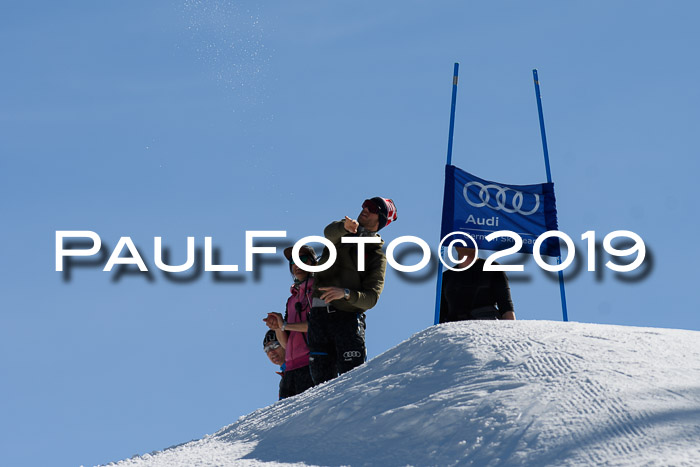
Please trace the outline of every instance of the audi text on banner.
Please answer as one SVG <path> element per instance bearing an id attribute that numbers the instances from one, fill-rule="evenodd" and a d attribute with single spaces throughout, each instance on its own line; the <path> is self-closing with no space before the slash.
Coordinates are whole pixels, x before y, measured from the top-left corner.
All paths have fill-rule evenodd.
<path id="1" fill-rule="evenodd" d="M 514 240 L 509 237 L 499 237 L 489 242 L 484 238 L 493 232 L 506 230 L 515 232 L 522 237 L 523 245 L 520 252 L 532 254 L 534 242 L 544 232 L 558 229 L 555 198 L 553 183 L 546 183 L 530 185 L 511 185 L 484 180 L 452 165 L 447 165 L 443 209 L 442 229 L 441 238 L 453 232 L 464 232 L 473 237 L 479 249 L 492 250 L 502 250 L 514 246 Z M 558 238 L 549 238 L 542 243 L 541 254 L 553 257 L 560 255 Z"/>

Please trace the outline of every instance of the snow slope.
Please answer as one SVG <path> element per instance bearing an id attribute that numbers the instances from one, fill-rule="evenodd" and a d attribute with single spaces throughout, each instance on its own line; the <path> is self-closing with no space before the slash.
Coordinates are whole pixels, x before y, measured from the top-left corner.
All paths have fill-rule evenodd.
<path id="1" fill-rule="evenodd" d="M 301 395 L 258 410 L 214 434 L 163 451 L 119 462 L 119 466 L 289 465 L 295 463 L 310 465 L 480 465 L 700 465 L 700 332 L 678 330 L 539 321 L 496 322 L 482 321 L 437 325 L 419 333 L 352 372 Z"/>

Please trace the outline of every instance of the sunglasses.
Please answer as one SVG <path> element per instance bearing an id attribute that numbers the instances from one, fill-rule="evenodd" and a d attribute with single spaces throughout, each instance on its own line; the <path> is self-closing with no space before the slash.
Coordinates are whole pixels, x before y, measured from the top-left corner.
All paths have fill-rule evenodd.
<path id="1" fill-rule="evenodd" d="M 368 199 L 367 201 L 366 199 L 362 205 L 362 209 L 367 209 L 370 213 L 377 214 L 379 214 L 380 211 L 378 206 L 372 201 Z"/>
<path id="2" fill-rule="evenodd" d="M 264 352 L 267 353 L 280 347 L 280 344 L 276 342 L 266 345 L 264 348 Z"/>
<path id="3" fill-rule="evenodd" d="M 313 262 L 314 258 L 310 255 L 300 255 L 299 259 L 300 257 L 301 262 L 305 263 L 309 262 Z M 293 259 L 290 259 L 289 261 L 291 265 L 292 264 L 294 263 Z"/>

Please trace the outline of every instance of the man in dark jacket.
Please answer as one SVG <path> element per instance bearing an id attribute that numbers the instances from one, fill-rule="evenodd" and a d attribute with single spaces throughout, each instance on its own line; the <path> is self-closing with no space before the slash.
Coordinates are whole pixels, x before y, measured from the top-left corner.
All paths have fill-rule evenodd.
<path id="1" fill-rule="evenodd" d="M 364 202 L 357 220 L 345 216 L 344 220 L 331 223 L 324 230 L 325 237 L 333 243 L 337 252 L 337 258 L 330 268 L 316 274 L 312 308 L 308 318 L 309 326 L 308 335 L 309 341 L 311 374 L 315 384 L 327 381 L 362 364 L 366 359 L 365 334 L 365 311 L 375 306 L 383 289 L 386 266 L 386 257 L 382 249 L 383 242 L 376 232 L 397 219 L 395 203 L 390 199 L 375 197 Z M 326 247 L 318 264 L 323 264 L 329 259 L 330 253 Z M 371 239 L 373 243 L 357 244 L 364 239 Z M 364 271 L 358 264 L 358 259 L 364 263 Z M 358 255 L 363 249 L 365 254 L 359 258 Z M 346 242 L 341 241 L 345 236 Z"/>
<path id="2" fill-rule="evenodd" d="M 443 273 L 441 293 L 440 323 L 465 320 L 516 320 L 506 273 L 502 271 L 483 271 L 485 261 L 479 258 L 475 258 L 476 252 L 473 248 L 456 247 L 457 251 L 460 257 L 460 263 L 456 266 L 460 268 L 473 263 L 469 268 L 459 271 L 448 270 Z"/>

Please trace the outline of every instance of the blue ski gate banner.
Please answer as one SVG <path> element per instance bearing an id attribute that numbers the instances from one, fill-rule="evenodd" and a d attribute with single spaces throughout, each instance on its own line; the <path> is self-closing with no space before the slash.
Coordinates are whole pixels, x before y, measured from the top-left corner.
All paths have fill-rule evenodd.
<path id="1" fill-rule="evenodd" d="M 540 235 L 549 230 L 558 230 L 556 208 L 553 183 L 548 183 L 529 185 L 509 185 L 481 179 L 452 165 L 446 165 L 446 174 L 441 239 L 452 232 L 463 232 L 473 236 L 479 249 L 492 250 L 503 250 L 514 245 L 513 239 L 506 237 L 500 237 L 489 242 L 484 239 L 490 233 L 501 230 L 509 230 L 521 235 L 524 245 L 519 252 L 532 254 L 535 241 Z M 540 254 L 554 257 L 560 256 L 559 239 L 555 237 L 543 241 Z"/>

